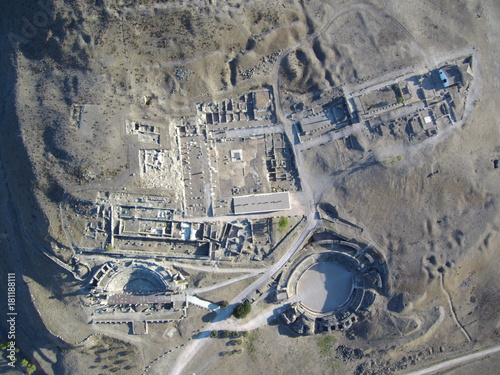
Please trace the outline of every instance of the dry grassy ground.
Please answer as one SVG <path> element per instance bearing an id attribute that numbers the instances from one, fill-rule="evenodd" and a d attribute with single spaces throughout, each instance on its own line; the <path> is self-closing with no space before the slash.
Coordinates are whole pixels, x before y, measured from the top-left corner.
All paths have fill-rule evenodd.
<path id="1" fill-rule="evenodd" d="M 148 118 L 159 124 L 166 139 L 165 147 L 175 153 L 174 127 L 170 125 L 170 115 L 193 113 L 195 103 L 234 94 L 253 87 L 278 82 L 284 104 L 296 96 L 342 84 L 356 85 L 402 69 L 433 68 L 454 54 L 474 49 L 479 69 L 474 78 L 480 92 L 465 126 L 434 141 L 407 148 L 385 139 L 372 143 L 359 136 L 355 148 L 340 140 L 302 152 L 306 174 L 316 203 L 326 202 L 335 206 L 341 217 L 365 228 L 363 233 L 388 259 L 392 295 L 379 300 L 370 317 L 345 335 L 298 338 L 281 325 L 264 326 L 243 340 L 241 354 L 220 354 L 233 350 L 224 339 L 215 340 L 196 354 L 184 369 L 184 373 L 230 374 L 244 367 L 252 373 L 380 373 L 398 371 L 414 362 L 419 366 L 499 343 L 498 320 L 499 249 L 499 169 L 493 169 L 493 160 L 500 158 L 498 118 L 499 26 L 500 4 L 495 0 L 401 2 L 388 0 L 352 1 L 208 1 L 192 2 L 43 0 L 39 3 L 27 0 L 1 2 L 0 53 L 2 130 L 0 137 L 2 171 L 0 240 L 3 261 L 0 273 L 17 272 L 22 316 L 17 340 L 24 354 L 47 373 L 109 373 L 142 373 L 145 367 L 169 349 L 168 362 L 173 364 L 184 343 L 204 325 L 205 312 L 194 307 L 189 318 L 169 337 L 170 326 L 151 328 L 150 336 L 129 336 L 128 329 L 90 326 L 80 299 L 82 283 L 71 279 L 36 249 L 43 245 L 65 260 L 72 256 L 59 219 L 58 205 L 65 191 L 86 200 L 93 195 L 83 189 L 118 189 L 130 172 L 129 156 L 136 151 L 128 146 L 123 126 L 125 117 Z M 81 130 L 70 119 L 72 105 L 99 104 L 101 112 L 96 122 Z M 216 299 L 237 293 L 237 287 L 249 285 L 249 279 L 206 294 Z M 224 277 L 198 277 L 201 286 L 224 281 Z M 476 368 L 482 373 L 494 373 L 494 367 L 483 359 Z M 339 345 L 362 349 L 362 354 L 346 355 Z M 104 333 L 77 345 L 72 345 L 94 333 Z M 0 307 L 3 314 L 5 295 L 2 288 Z M 162 373 L 165 369 L 152 366 L 151 373 Z M 268 306 L 265 302 L 258 302 L 256 312 Z M 459 371 L 475 372 L 474 364 Z M 145 105 L 144 96 L 152 98 L 151 105 Z"/>

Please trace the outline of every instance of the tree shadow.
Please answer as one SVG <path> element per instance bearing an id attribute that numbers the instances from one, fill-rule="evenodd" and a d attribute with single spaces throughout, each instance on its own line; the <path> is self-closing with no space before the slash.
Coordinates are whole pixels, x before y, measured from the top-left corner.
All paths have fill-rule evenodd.
<path id="1" fill-rule="evenodd" d="M 216 316 L 216 312 L 214 311 L 212 311 L 206 314 L 201 318 L 204 323 L 209 323 L 213 321 L 213 318 L 214 320 Z"/>
<path id="2" fill-rule="evenodd" d="M 192 337 L 193 339 L 197 340 L 204 339 L 210 337 L 210 335 L 211 331 L 207 331 L 209 330 L 205 331 L 201 331 Z"/>

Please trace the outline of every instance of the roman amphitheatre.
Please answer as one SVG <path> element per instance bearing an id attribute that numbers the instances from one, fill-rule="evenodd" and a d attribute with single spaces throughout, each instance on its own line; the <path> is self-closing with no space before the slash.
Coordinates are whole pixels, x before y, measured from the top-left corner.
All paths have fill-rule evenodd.
<path id="1" fill-rule="evenodd" d="M 369 313 L 379 294 L 385 295 L 388 289 L 386 277 L 387 273 L 385 261 L 378 252 L 374 250 L 372 246 L 368 244 L 362 247 L 358 244 L 336 239 L 330 234 L 330 239 L 313 242 L 303 249 L 304 254 L 289 265 L 282 275 L 282 281 L 277 291 L 278 300 L 287 300 L 291 306 L 281 314 L 281 318 L 298 333 L 306 335 L 347 329 Z"/>
<path id="2" fill-rule="evenodd" d="M 74 0 L 2 1 L 0 47 L 3 130 L 0 134 L 2 276 L 16 279 L 15 305 L 5 291 L 0 293 L 2 314 L 16 313 L 15 327 L 2 318 L 0 337 L 2 347 L 15 346 L 13 362 L 8 350 L 2 351 L 0 372 L 52 374 L 231 374 L 246 369 L 251 374 L 327 374 L 495 373 L 499 358 L 498 283 L 500 138 L 498 125 L 500 5 L 494 0 L 400 2 L 395 0 L 272 1 L 222 0 L 110 0 L 83 2 Z"/>

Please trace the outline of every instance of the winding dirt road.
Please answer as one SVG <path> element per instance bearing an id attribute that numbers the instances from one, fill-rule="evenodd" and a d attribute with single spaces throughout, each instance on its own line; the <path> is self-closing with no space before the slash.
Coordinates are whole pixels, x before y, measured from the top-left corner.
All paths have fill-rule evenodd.
<path id="1" fill-rule="evenodd" d="M 500 351 L 500 345 L 487 349 L 471 354 L 462 356 L 451 360 L 445 361 L 436 365 L 420 370 L 409 373 L 406 375 L 417 375 L 434 374 L 441 371 L 459 366 L 459 365 L 478 360 L 490 355 L 494 354 Z"/>

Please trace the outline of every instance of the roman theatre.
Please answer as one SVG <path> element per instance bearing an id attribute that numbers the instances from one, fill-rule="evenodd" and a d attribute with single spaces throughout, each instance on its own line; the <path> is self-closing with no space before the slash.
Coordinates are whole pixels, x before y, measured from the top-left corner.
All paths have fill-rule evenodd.
<path id="1" fill-rule="evenodd" d="M 329 239 L 310 243 L 301 251 L 299 255 L 286 266 L 280 279 L 280 285 L 277 292 L 277 297 L 280 302 L 288 304 L 289 308 L 281 314 L 281 320 L 297 332 L 304 335 L 333 330 L 344 330 L 369 313 L 372 305 L 379 294 L 384 294 L 387 289 L 385 261 L 372 246 L 354 241 L 348 241 L 341 239 Z"/>

